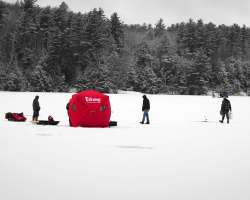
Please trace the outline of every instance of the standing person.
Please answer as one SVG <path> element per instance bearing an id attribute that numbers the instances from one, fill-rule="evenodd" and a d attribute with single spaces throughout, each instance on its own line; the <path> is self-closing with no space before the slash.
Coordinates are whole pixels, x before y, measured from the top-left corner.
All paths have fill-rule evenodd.
<path id="1" fill-rule="evenodd" d="M 222 120 L 220 120 L 220 121 L 222 124 L 226 115 L 227 121 L 228 124 L 229 122 L 229 111 L 231 112 L 232 110 L 230 101 L 227 99 L 228 97 L 226 94 L 223 98 L 223 100 L 221 106 L 220 114 L 222 115 Z"/>
<path id="2" fill-rule="evenodd" d="M 147 99 L 146 95 L 143 95 L 143 103 L 142 107 L 143 115 L 142 121 L 139 123 L 144 124 L 145 119 L 145 117 L 147 121 L 146 124 L 147 124 L 151 123 L 149 121 L 149 117 L 148 113 L 150 109 L 150 102 L 148 98 Z"/>
<path id="3" fill-rule="evenodd" d="M 71 123 L 71 122 L 69 114 L 70 103 L 68 102 L 66 106 L 66 108 L 69 120 L 69 125 L 72 126 Z"/>
<path id="4" fill-rule="evenodd" d="M 37 100 L 39 100 L 39 96 L 35 96 L 35 99 L 33 101 L 33 114 L 32 121 L 34 122 L 38 122 L 39 113 L 40 109 L 39 101 Z"/>
<path id="5" fill-rule="evenodd" d="M 66 109 L 68 114 L 69 114 L 69 105 L 70 107 L 69 103 L 69 101 L 66 105 Z"/>

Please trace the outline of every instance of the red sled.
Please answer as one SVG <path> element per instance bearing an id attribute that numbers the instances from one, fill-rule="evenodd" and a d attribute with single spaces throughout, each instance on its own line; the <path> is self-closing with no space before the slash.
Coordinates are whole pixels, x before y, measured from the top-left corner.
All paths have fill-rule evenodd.
<path id="1" fill-rule="evenodd" d="M 6 119 L 10 121 L 22 122 L 26 121 L 27 118 L 25 117 L 23 113 L 13 113 L 9 112 L 5 114 L 5 119 Z"/>

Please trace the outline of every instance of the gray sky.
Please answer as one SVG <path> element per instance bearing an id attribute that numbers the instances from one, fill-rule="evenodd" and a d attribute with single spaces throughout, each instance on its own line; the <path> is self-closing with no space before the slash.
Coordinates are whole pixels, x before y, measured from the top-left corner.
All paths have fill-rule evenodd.
<path id="1" fill-rule="evenodd" d="M 185 0 L 115 0 L 65 0 L 66 3 L 72 11 L 85 13 L 95 8 L 101 7 L 105 11 L 105 15 L 109 18 L 112 13 L 117 12 L 122 21 L 127 24 L 141 24 L 144 22 L 154 24 L 161 18 L 163 19 L 165 24 L 168 25 L 184 21 L 186 22 L 190 18 L 196 20 L 200 18 L 205 22 L 212 22 L 216 24 L 222 24 L 231 25 L 235 23 L 242 25 L 250 26 L 250 0 Z M 53 7 L 55 6 L 59 6 L 62 0 L 38 0 L 37 4 L 41 6 L 45 6 L 49 5 Z M 7 2 L 16 2 L 16 0 L 3 0 Z"/>

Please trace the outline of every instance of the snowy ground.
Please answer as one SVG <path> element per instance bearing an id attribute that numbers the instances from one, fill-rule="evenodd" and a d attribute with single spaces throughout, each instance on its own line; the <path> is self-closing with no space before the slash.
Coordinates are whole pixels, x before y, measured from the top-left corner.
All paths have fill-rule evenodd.
<path id="1" fill-rule="evenodd" d="M 0 200 L 7 200 L 250 200 L 250 99 L 246 97 L 230 97 L 233 109 L 234 118 L 229 125 L 218 123 L 221 99 L 207 96 L 182 96 L 148 95 L 152 108 L 150 112 L 151 125 L 139 125 L 142 116 L 141 109 L 142 95 L 137 93 L 110 95 L 112 110 L 112 120 L 118 121 L 118 127 L 110 128 L 69 128 L 65 106 L 72 94 L 40 93 L 41 119 L 45 119 L 50 115 L 62 122 L 57 126 L 42 126 L 34 125 L 29 122 L 21 123 L 9 122 L 4 119 L 4 114 L 9 111 L 14 112 L 23 112 L 31 120 L 32 109 L 31 104 L 34 97 L 37 93 L 18 93 L 0 92 Z M 202 122 L 206 117 L 209 122 Z"/>

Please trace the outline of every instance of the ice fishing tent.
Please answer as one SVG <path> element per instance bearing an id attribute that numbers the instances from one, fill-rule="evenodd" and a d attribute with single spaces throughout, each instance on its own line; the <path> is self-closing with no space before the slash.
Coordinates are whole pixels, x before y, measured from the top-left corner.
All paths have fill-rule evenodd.
<path id="1" fill-rule="evenodd" d="M 83 127 L 108 127 L 110 122 L 111 110 L 110 102 L 109 100 L 109 96 L 103 94 L 94 90 L 86 90 L 73 95 L 69 102 L 68 107 L 68 112 L 70 124 L 71 126 L 76 127 L 80 126 Z"/>

